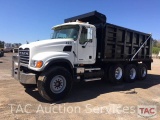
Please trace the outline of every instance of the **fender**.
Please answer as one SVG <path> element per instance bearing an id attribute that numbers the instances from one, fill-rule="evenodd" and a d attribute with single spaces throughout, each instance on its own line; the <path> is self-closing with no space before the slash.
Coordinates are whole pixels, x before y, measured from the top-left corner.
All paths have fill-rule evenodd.
<path id="1" fill-rule="evenodd" d="M 55 65 L 56 66 L 61 66 L 64 67 L 62 66 L 66 67 L 64 68 L 69 67 L 69 71 L 71 72 L 72 76 L 74 72 L 73 67 L 70 61 L 66 59 L 60 58 L 62 59 L 52 59 L 47 62 L 42 70 L 43 71 L 45 71 L 50 68 L 50 67 Z"/>
<path id="2" fill-rule="evenodd" d="M 42 60 L 44 63 L 42 67 L 41 68 L 37 68 L 30 66 L 28 67 L 32 70 L 37 71 L 43 71 L 49 63 L 49 66 L 51 66 L 51 62 L 53 65 L 52 61 L 59 62 L 59 61 L 64 62 L 70 65 L 69 66 L 69 67 L 72 66 L 71 68 L 74 66 L 72 62 L 74 60 L 74 56 L 73 53 L 69 52 L 43 52 L 36 54 L 30 59 L 33 60 Z"/>

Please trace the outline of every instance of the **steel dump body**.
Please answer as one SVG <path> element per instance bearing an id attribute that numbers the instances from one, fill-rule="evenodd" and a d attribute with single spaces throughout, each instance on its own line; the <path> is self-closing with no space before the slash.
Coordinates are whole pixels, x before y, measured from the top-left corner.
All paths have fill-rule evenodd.
<path id="1" fill-rule="evenodd" d="M 65 19 L 65 22 L 72 22 L 78 20 L 85 22 L 89 22 L 89 24 L 92 24 L 96 26 L 97 44 L 97 61 L 109 62 L 120 61 L 131 61 L 131 59 L 150 35 L 145 33 L 133 30 L 115 25 L 111 24 L 106 22 L 106 16 L 96 11 L 74 17 L 67 19 Z M 152 53 L 152 38 L 150 37 L 147 42 L 146 42 L 142 48 L 134 58 L 133 61 L 152 61 L 151 55 Z"/>

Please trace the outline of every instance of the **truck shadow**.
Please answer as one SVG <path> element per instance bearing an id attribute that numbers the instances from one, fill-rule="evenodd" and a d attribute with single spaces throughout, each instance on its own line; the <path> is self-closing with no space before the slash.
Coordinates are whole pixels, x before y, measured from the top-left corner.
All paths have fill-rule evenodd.
<path id="1" fill-rule="evenodd" d="M 26 91 L 25 92 L 31 96 L 36 99 L 40 102 L 47 103 L 52 103 L 42 98 L 39 93 L 37 88 L 28 88 L 24 90 Z"/>
<path id="2" fill-rule="evenodd" d="M 147 79 L 142 81 L 138 81 L 138 80 L 133 83 L 124 83 L 117 85 L 113 85 L 104 81 L 99 81 L 89 82 L 81 84 L 77 83 L 73 86 L 72 90 L 69 96 L 64 100 L 56 102 L 56 104 L 71 102 L 80 102 L 88 100 L 93 99 L 102 94 L 106 94 L 112 92 L 120 92 L 124 94 L 137 94 L 136 88 L 148 89 L 149 88 L 156 85 L 160 84 L 160 75 L 148 74 Z M 33 90 L 34 89 L 26 89 L 26 91 L 24 91 L 36 99 L 41 102 L 49 102 L 43 99 L 39 94 L 37 89 Z"/>

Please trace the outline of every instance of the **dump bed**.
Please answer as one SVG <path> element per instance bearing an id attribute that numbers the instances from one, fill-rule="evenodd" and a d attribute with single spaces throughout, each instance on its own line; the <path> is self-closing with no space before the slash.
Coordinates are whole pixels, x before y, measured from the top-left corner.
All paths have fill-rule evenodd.
<path id="1" fill-rule="evenodd" d="M 130 60 L 135 54 L 143 44 L 144 44 L 144 45 L 137 54 L 133 60 L 144 60 L 151 59 L 151 55 L 152 51 L 151 52 L 152 43 L 152 39 L 149 34 L 144 33 L 129 29 L 118 26 L 112 24 L 106 23 L 104 30 L 104 34 L 105 34 L 103 41 L 100 42 L 104 43 L 100 46 L 102 47 L 104 51 L 101 50 L 103 56 L 102 57 L 104 61 L 113 60 L 121 60 L 125 61 L 126 60 Z M 149 38 L 147 42 L 145 43 L 145 42 L 147 38 Z"/>
<path id="2" fill-rule="evenodd" d="M 133 56 L 135 55 L 133 61 L 152 61 L 151 57 L 152 45 L 152 39 L 149 34 L 133 30 L 115 25 L 111 24 L 106 22 L 106 16 L 96 11 L 94 11 L 89 13 L 73 17 L 65 20 L 65 22 L 70 22 L 78 20 L 85 22 L 88 22 L 96 26 L 97 42 L 97 60 L 104 61 L 130 61 Z M 145 43 L 143 47 L 139 50 L 139 49 L 143 44 L 144 43 Z M 149 38 L 147 42 L 146 43 L 145 42 L 147 38 Z M 138 50 L 139 52 L 136 55 L 136 53 Z"/>

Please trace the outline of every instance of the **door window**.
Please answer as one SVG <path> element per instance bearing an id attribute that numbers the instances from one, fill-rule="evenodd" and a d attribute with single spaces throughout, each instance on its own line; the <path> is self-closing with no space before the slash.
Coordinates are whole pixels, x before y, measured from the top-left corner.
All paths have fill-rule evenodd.
<path id="1" fill-rule="evenodd" d="M 87 38 L 87 29 L 84 27 L 82 27 L 81 36 L 79 42 L 80 44 L 84 44 L 88 41 Z"/>

